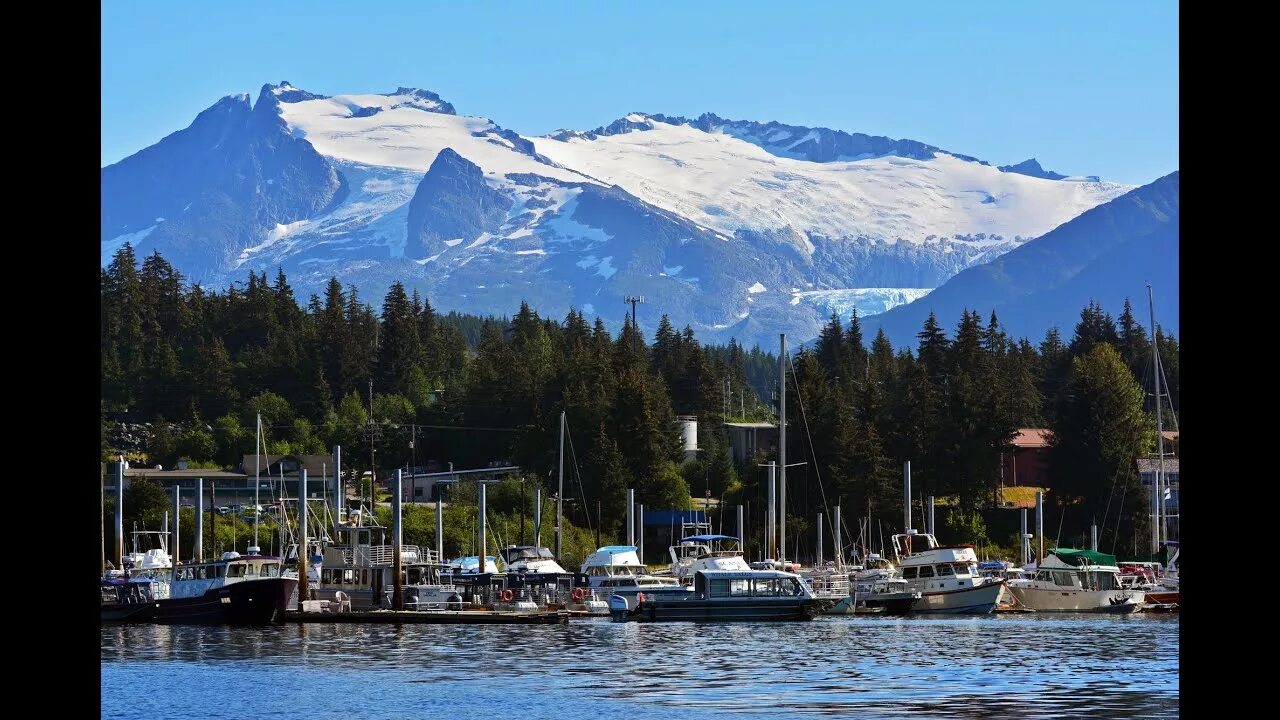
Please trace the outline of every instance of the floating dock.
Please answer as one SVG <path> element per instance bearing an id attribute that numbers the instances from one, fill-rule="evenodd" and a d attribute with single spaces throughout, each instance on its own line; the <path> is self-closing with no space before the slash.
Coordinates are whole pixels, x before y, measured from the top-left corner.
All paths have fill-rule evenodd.
<path id="1" fill-rule="evenodd" d="M 398 611 L 386 610 L 359 612 L 304 612 L 290 610 L 285 612 L 284 623 L 398 624 L 566 624 L 571 613 L 567 611 L 524 613 L 493 611 Z"/>

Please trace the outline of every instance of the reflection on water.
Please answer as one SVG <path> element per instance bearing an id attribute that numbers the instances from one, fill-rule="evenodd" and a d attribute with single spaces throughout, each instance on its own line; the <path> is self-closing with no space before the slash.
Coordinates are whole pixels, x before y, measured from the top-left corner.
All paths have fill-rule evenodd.
<path id="1" fill-rule="evenodd" d="M 944 618 L 824 617 L 813 622 L 753 624 L 621 624 L 592 620 L 557 626 L 289 625 L 264 628 L 112 626 L 101 629 L 103 718 L 178 718 L 241 717 L 422 717 L 434 711 L 451 718 L 566 718 L 778 717 L 779 712 L 844 717 L 894 718 L 1079 717 L 1176 717 L 1178 709 L 1178 620 L 1176 616 L 1021 615 Z"/>

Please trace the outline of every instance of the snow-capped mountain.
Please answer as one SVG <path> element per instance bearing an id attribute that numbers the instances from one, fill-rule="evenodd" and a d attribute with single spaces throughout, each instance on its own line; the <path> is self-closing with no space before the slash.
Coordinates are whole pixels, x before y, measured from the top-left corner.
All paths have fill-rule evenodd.
<path id="1" fill-rule="evenodd" d="M 873 312 L 915 299 L 967 267 L 993 258 L 1128 190 L 1129 186 L 1086 179 L 1035 177 L 1026 163 L 1003 168 L 915 141 L 704 115 L 691 119 L 634 113 L 593 131 L 560 131 L 544 137 L 525 137 L 484 118 L 463 116 L 432 91 L 401 87 L 393 93 L 321 96 L 284 83 L 264 86 L 254 104 L 246 94 L 223 97 L 189 126 L 102 171 L 102 261 L 127 241 L 143 252 L 158 249 L 195 281 L 221 285 L 251 270 L 284 268 L 301 293 L 318 290 L 331 275 L 358 286 L 366 299 L 376 300 L 396 279 L 425 292 L 437 307 L 482 313 L 511 313 L 523 299 L 542 313 L 560 317 L 571 305 L 620 325 L 625 294 L 646 296 L 641 328 L 651 329 L 662 312 L 706 337 L 770 342 L 782 331 L 802 340 L 813 336 L 831 310 Z"/>

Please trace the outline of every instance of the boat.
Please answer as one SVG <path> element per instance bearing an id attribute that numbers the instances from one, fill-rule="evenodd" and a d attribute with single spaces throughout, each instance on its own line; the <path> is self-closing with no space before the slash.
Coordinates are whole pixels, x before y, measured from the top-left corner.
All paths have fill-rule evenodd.
<path id="1" fill-rule="evenodd" d="M 774 570 L 695 570 L 693 588 L 686 592 L 640 593 L 634 608 L 621 594 L 610 597 L 611 616 L 616 621 L 670 622 L 679 621 L 767 621 L 810 620 L 820 614 L 830 601 L 815 597 L 807 584 L 797 574 Z"/>
<path id="2" fill-rule="evenodd" d="M 117 570 L 120 574 L 102 578 L 101 583 L 101 621 L 106 622 L 142 622 L 154 620 L 156 607 L 153 587 L 157 582 L 149 577 L 132 578 Z"/>
<path id="3" fill-rule="evenodd" d="M 909 530 L 905 533 L 892 535 L 892 545 L 901 575 L 910 591 L 919 591 L 922 596 L 911 612 L 926 614 L 946 613 L 951 614 L 986 614 L 994 611 L 1006 584 L 1004 580 L 983 578 L 978 572 L 976 554 L 972 545 L 940 546 L 932 534 Z"/>
<path id="4" fill-rule="evenodd" d="M 1038 565 L 1032 579 L 1010 582 L 1009 588 L 1024 608 L 1042 612 L 1134 612 L 1141 608 L 1145 595 L 1142 591 L 1123 588 L 1120 579 L 1120 571 L 1114 556 L 1096 551 L 1064 548 L 1054 548 Z"/>
<path id="5" fill-rule="evenodd" d="M 1180 600 L 1180 593 L 1178 589 L 1176 575 L 1172 581 L 1172 588 L 1165 585 L 1166 580 L 1159 563 L 1149 562 L 1122 562 L 1118 564 L 1120 570 L 1119 579 L 1121 586 L 1127 589 L 1144 591 L 1145 601 L 1148 605 L 1159 605 L 1177 604 Z"/>
<path id="6" fill-rule="evenodd" d="M 150 585 L 149 601 L 155 610 L 151 612 L 127 612 L 116 603 L 109 603 L 104 592 L 101 617 L 104 622 L 153 622 L 165 624 L 232 624 L 236 625 L 267 624 L 281 621 L 288 602 L 297 585 L 297 579 L 281 576 L 281 561 L 277 557 L 225 552 L 220 560 L 176 565 L 165 578 L 162 571 L 151 570 L 132 575 L 125 584 L 115 584 L 110 577 L 103 584 L 143 593 L 143 585 Z"/>
<path id="7" fill-rule="evenodd" d="M 997 604 L 997 611 L 1015 610 L 1018 606 L 1016 598 L 1009 589 L 1008 585 L 1013 581 L 1028 579 L 1027 570 L 1011 562 L 995 560 L 978 562 L 978 573 L 989 581 L 996 580 L 1004 580 L 1005 584 Z"/>
<path id="8" fill-rule="evenodd" d="M 536 607 L 546 609 L 566 609 L 572 611 L 596 615 L 608 615 L 607 600 L 590 596 L 588 577 L 581 573 L 574 573 L 562 568 L 548 548 L 537 546 L 520 546 L 510 545 L 500 551 L 506 566 L 506 591 L 510 591 L 510 602 L 523 601 L 532 602 Z"/>
<path id="9" fill-rule="evenodd" d="M 649 573 L 647 567 L 641 563 L 635 545 L 608 545 L 599 548 L 585 559 L 581 567 L 581 573 L 587 577 L 586 597 L 605 601 L 609 606 L 611 613 L 614 608 L 614 597 L 619 597 L 629 609 L 634 609 L 642 592 L 649 596 L 668 594 L 690 594 L 693 587 L 683 584 L 673 576 L 660 576 Z"/>

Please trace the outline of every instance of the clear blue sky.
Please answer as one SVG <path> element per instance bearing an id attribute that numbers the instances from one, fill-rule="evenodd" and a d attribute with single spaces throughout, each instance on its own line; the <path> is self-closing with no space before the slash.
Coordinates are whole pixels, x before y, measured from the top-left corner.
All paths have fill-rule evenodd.
<path id="1" fill-rule="evenodd" d="M 1176 2 L 867 2 L 672 2 L 610 3 L 568 2 L 248 2 L 192 3 L 104 0 L 102 11 L 102 164 L 114 162 L 189 124 L 198 112 L 233 91 L 256 94 L 263 83 L 285 80 L 314 93 L 388 92 L 401 85 L 431 89 L 455 105 L 460 114 L 480 115 L 528 136 L 562 128 L 591 129 L 633 111 L 688 115 L 711 111 L 725 117 L 820 126 L 918 140 L 1003 165 L 1035 156 L 1048 169 L 1134 183 L 1145 183 L 1178 168 L 1178 23 Z"/>

